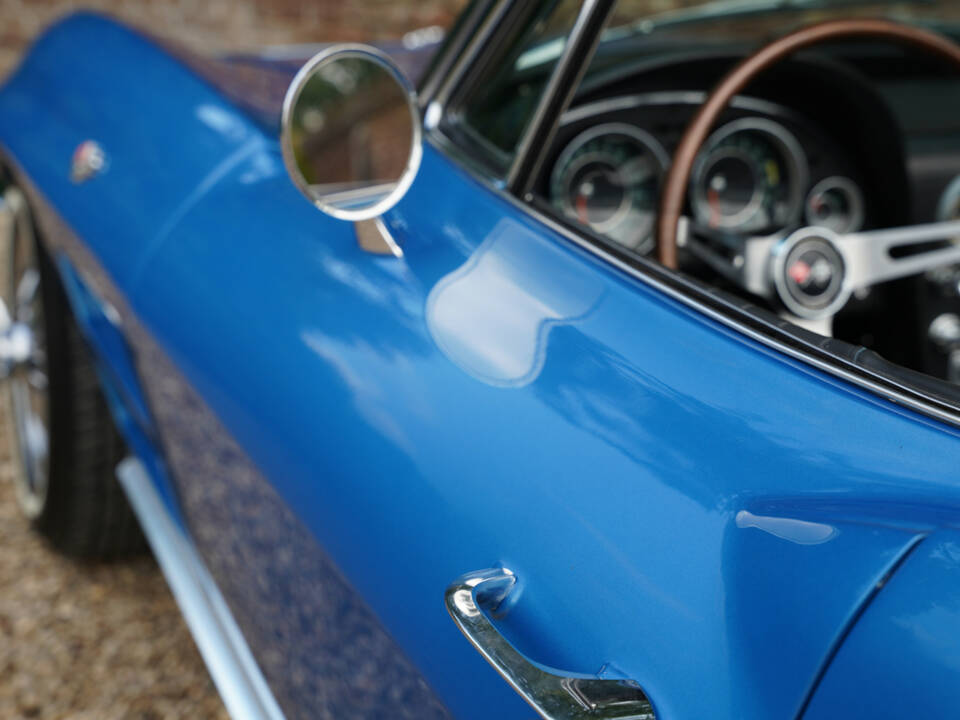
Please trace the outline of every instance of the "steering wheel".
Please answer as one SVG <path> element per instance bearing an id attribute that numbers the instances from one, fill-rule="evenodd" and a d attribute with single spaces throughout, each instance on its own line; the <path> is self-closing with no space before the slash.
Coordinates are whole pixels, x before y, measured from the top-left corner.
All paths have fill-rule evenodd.
<path id="1" fill-rule="evenodd" d="M 885 39 L 918 48 L 950 63 L 960 72 L 960 46 L 939 34 L 886 20 L 850 19 L 824 22 L 801 29 L 776 40 L 739 63 L 716 86 L 687 127 L 674 154 L 660 201 L 657 231 L 658 258 L 665 267 L 677 269 L 677 247 L 682 245 L 746 291 L 772 300 L 778 298 L 794 316 L 811 319 L 829 319 L 846 304 L 853 290 L 918 273 L 943 265 L 960 262 L 960 244 L 946 242 L 960 236 L 960 220 L 840 235 L 828 229 L 814 226 L 802 228 L 784 236 L 744 237 L 733 254 L 717 251 L 709 238 L 691 232 L 690 222 L 682 214 L 693 165 L 700 150 L 719 117 L 737 93 L 768 68 L 798 50 L 835 39 L 866 38 Z M 891 253 L 906 247 L 907 252 Z"/>

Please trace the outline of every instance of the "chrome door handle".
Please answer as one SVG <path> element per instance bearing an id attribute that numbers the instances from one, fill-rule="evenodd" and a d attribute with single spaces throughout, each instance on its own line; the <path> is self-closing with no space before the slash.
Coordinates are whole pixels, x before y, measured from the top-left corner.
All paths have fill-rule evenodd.
<path id="1" fill-rule="evenodd" d="M 562 672 L 532 663 L 509 644 L 488 619 L 484 610 L 495 611 L 507 597 L 515 585 L 516 577 L 509 569 L 495 568 L 466 574 L 451 584 L 445 592 L 446 607 L 459 628 L 478 651 L 529 704 L 546 720 L 656 720 L 651 704 L 638 684 L 631 680 L 612 679 Z"/>

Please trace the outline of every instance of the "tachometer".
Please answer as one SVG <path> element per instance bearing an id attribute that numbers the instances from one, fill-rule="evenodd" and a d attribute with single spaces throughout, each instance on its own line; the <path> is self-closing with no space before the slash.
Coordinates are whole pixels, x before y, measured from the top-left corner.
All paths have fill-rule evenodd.
<path id="1" fill-rule="evenodd" d="M 745 118 L 728 124 L 716 131 L 707 142 L 694 165 L 691 190 L 693 211 L 697 222 L 708 227 L 744 233 L 756 233 L 783 228 L 798 222 L 802 211 L 803 191 L 807 182 L 807 167 L 805 157 L 797 140 L 782 125 L 760 118 Z"/>
<path id="2" fill-rule="evenodd" d="M 663 147 L 647 132 L 627 124 L 604 124 L 590 129 L 579 135 L 568 145 L 558 159 L 551 176 L 550 189 L 551 201 L 564 215 L 632 250 L 642 253 L 650 252 L 653 245 L 653 232 L 660 181 L 669 159 Z"/>

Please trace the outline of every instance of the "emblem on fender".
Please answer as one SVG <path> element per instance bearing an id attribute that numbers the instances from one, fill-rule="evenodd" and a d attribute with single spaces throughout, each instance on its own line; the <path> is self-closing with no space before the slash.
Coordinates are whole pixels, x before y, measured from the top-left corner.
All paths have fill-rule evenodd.
<path id="1" fill-rule="evenodd" d="M 93 140 L 86 140 L 76 147 L 72 157 L 70 178 L 73 183 L 81 183 L 102 172 L 106 164 L 106 156 L 101 146 Z"/>

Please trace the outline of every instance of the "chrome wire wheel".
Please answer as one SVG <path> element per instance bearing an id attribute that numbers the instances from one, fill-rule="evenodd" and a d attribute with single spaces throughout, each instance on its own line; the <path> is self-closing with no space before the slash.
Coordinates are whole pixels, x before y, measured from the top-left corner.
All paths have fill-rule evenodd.
<path id="1" fill-rule="evenodd" d="M 0 195 L 0 378 L 1 392 L 8 400 L 13 431 L 11 461 L 17 498 L 32 527 L 58 551 L 71 557 L 104 560 L 140 553 L 146 546 L 139 525 L 114 474 L 117 464 L 129 453 L 115 426 L 100 381 L 95 359 L 85 341 L 52 258 L 37 239 L 25 196 L 16 187 L 7 187 Z"/>
<path id="2" fill-rule="evenodd" d="M 45 507 L 49 486 L 50 410 L 44 323 L 44 313 L 38 252 L 24 196 L 14 188 L 8 188 L 4 194 L 0 222 L 7 247 L 3 249 L 7 262 L 3 292 L 4 308 L 0 308 L 0 321 L 6 325 L 3 341 L 3 369 L 8 375 L 9 399 L 15 439 L 13 454 L 14 477 L 18 499 L 25 514 L 32 519 L 37 518 Z"/>

